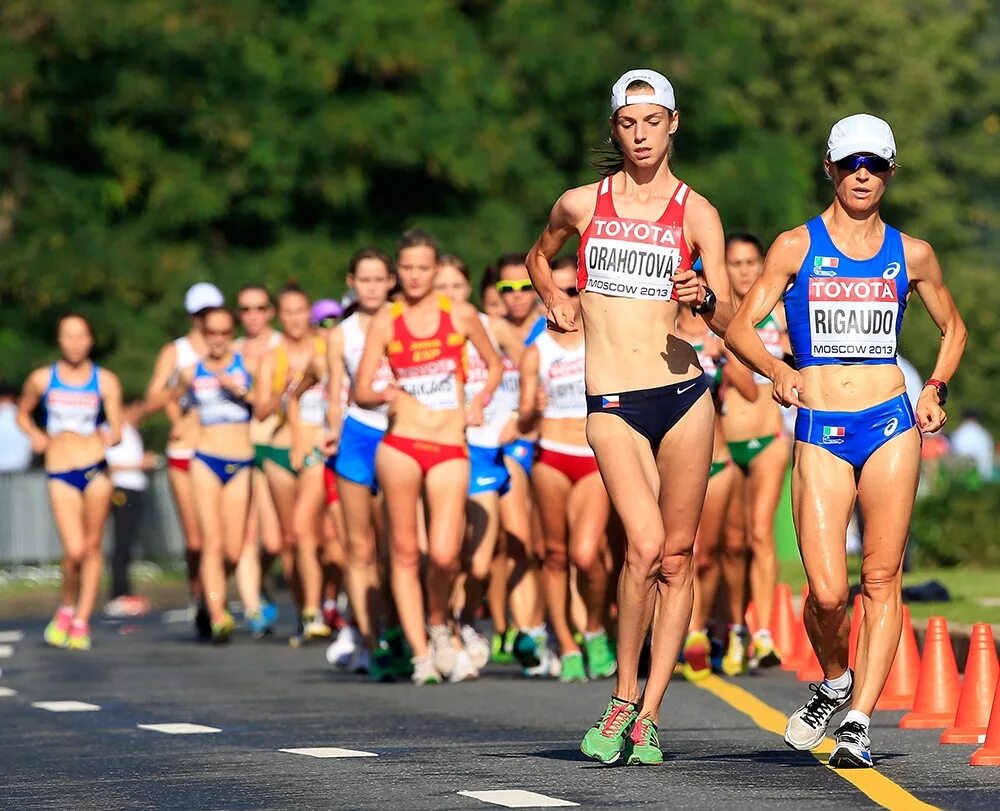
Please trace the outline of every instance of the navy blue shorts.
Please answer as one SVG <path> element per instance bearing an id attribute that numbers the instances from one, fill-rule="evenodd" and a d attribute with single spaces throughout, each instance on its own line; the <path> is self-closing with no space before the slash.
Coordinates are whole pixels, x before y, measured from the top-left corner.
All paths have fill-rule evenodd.
<path id="1" fill-rule="evenodd" d="M 681 419 L 709 388 L 704 375 L 700 375 L 696 378 L 651 389 L 629 391 L 612 394 L 587 395 L 587 414 L 607 413 L 618 417 L 647 439 L 654 450 L 658 447 L 669 430 Z"/>
<path id="2" fill-rule="evenodd" d="M 824 411 L 799 408 L 795 426 L 795 440 L 824 448 L 851 465 L 858 473 L 874 452 L 892 438 L 905 432 L 916 425 L 915 417 L 909 400 L 905 394 L 864 410 L 852 412 Z"/>

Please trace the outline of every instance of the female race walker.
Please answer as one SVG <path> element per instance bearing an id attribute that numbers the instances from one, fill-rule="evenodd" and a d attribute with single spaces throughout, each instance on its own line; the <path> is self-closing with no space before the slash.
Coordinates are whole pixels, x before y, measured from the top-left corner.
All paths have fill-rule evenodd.
<path id="1" fill-rule="evenodd" d="M 449 623 L 448 610 L 460 558 L 470 466 L 465 441 L 465 424 L 480 425 L 484 409 L 501 381 L 502 362 L 471 304 L 455 304 L 433 292 L 439 256 L 436 243 L 427 233 L 415 229 L 404 234 L 397 249 L 397 270 L 403 297 L 373 317 L 358 372 L 356 398 L 362 408 L 389 404 L 389 426 L 376 454 L 377 477 L 385 493 L 391 549 L 391 584 L 404 632 L 414 654 L 414 683 L 436 683 L 446 674 L 455 682 L 478 674 Z M 470 340 L 489 369 L 486 385 L 466 410 L 463 389 L 465 344 Z M 429 650 L 424 621 L 424 592 L 421 585 L 416 506 L 422 494 L 429 518 L 426 602 L 433 657 Z M 383 357 L 387 358 L 396 380 L 379 393 L 373 384 Z"/>
<path id="2" fill-rule="evenodd" d="M 671 138 L 679 125 L 673 90 L 666 78 L 651 70 L 632 70 L 621 77 L 612 88 L 611 144 L 616 152 L 599 183 L 567 190 L 555 205 L 547 227 L 529 254 L 529 274 L 547 307 L 550 327 L 567 333 L 576 330 L 573 302 L 552 280 L 550 261 L 573 234 L 580 234 L 578 286 L 587 330 L 586 383 L 588 398 L 587 438 L 594 450 L 609 495 L 624 524 L 627 540 L 626 558 L 619 584 L 618 666 L 616 688 L 604 714 L 582 741 L 582 752 L 605 763 L 617 761 L 624 751 L 628 763 L 662 763 L 656 726 L 659 711 L 692 611 L 692 549 L 712 460 L 714 407 L 693 347 L 674 333 L 678 305 L 693 306 L 710 319 L 716 334 L 723 334 L 730 313 L 722 228 L 716 209 L 672 174 L 668 159 Z M 638 688 L 638 659 L 654 613 L 651 669 L 644 692 Z M 699 281 L 690 264 L 700 253 L 709 289 Z"/>
<path id="3" fill-rule="evenodd" d="M 774 530 L 775 517 L 789 461 L 790 443 L 783 434 L 782 409 L 771 399 L 772 381 L 756 373 L 753 377 L 760 391 L 751 399 L 736 387 L 730 387 L 724 394 L 722 425 L 734 465 L 735 486 L 728 515 L 723 563 L 725 580 L 731 604 L 741 607 L 733 616 L 721 669 L 728 675 L 735 676 L 746 672 L 751 660 L 765 668 L 780 665 L 781 653 L 775 648 L 770 631 L 773 595 L 779 577 Z M 757 238 L 749 234 L 731 234 L 726 241 L 726 263 L 734 305 L 738 305 L 763 270 L 763 249 Z M 780 307 L 756 324 L 758 334 L 770 353 L 780 359 L 788 350 L 787 336 Z M 749 646 L 743 618 L 748 601 L 746 589 L 748 567 L 749 571 L 750 598 L 754 603 L 758 627 Z"/>
<path id="4" fill-rule="evenodd" d="M 208 351 L 206 357 L 180 373 L 175 397 L 190 396 L 198 413 L 200 428 L 190 471 L 192 485 L 197 494 L 196 505 L 203 544 L 200 574 L 211 622 L 211 635 L 214 642 L 227 642 L 236 626 L 226 607 L 227 578 L 236 568 L 243 550 L 250 507 L 253 457 L 250 427 L 252 408 L 250 401 L 251 377 L 240 354 L 231 350 L 235 326 L 234 316 L 227 310 L 218 307 L 204 314 L 204 332 Z"/>
<path id="5" fill-rule="evenodd" d="M 106 448 L 116 445 L 121 439 L 122 391 L 118 377 L 89 360 L 94 341 L 91 325 L 83 315 L 67 314 L 59 319 L 56 329 L 60 358 L 55 364 L 37 369 L 26 379 L 16 419 L 21 430 L 30 436 L 34 453 L 44 454 L 54 518 L 63 548 L 61 606 L 44 631 L 45 642 L 55 647 L 89 650 L 91 646 L 89 622 L 98 594 L 102 570 L 102 541 L 104 528 L 110 509 L 113 488 L 105 459 Z M 44 408 L 46 421 L 44 431 L 33 422 L 32 414 L 40 402 Z"/>
<path id="6" fill-rule="evenodd" d="M 565 683 L 607 677 L 615 673 L 616 663 L 604 625 L 607 603 L 608 572 L 604 561 L 610 503 L 586 434 L 587 407 L 584 377 L 584 336 L 582 327 L 576 331 L 562 334 L 542 333 L 523 353 L 520 366 L 520 401 L 518 427 L 524 434 L 539 428 L 540 454 L 532 470 L 532 483 L 541 518 L 544 542 L 542 572 L 549 619 L 560 648 L 560 680 Z M 585 626 L 576 629 L 583 632 L 587 666 L 570 624 L 570 562 L 575 567 L 585 612 Z M 572 300 L 575 321 L 579 314 L 579 294 L 574 270 L 566 268 L 552 271 L 553 283 Z"/>
<path id="7" fill-rule="evenodd" d="M 833 767 L 872 767 L 868 724 L 895 654 L 901 626 L 901 565 L 919 473 L 921 431 L 936 432 L 945 422 L 946 383 L 957 370 L 968 333 L 945 285 L 932 247 L 883 223 L 879 205 L 895 169 L 895 142 L 888 123 L 864 113 L 841 120 L 832 127 L 824 166 L 835 187 L 835 199 L 828 209 L 804 225 L 780 235 L 768 253 L 763 274 L 745 298 L 726 338 L 729 346 L 753 368 L 774 381 L 774 397 L 783 405 L 797 405 L 792 488 L 794 519 L 810 590 L 804 612 L 807 632 L 826 676 L 807 703 L 790 716 L 784 735 L 787 745 L 807 751 L 822 741 L 832 716 L 849 703 L 852 708 L 835 733 L 836 744 L 829 761 Z M 896 363 L 897 341 L 908 296 L 915 290 L 943 336 L 934 370 L 913 412 L 905 392 L 903 376 Z M 862 578 L 864 617 L 854 674 L 848 668 L 848 581 L 844 538 L 855 500 L 859 500 L 864 523 Z M 797 371 L 769 353 L 754 328 L 782 297 Z"/>

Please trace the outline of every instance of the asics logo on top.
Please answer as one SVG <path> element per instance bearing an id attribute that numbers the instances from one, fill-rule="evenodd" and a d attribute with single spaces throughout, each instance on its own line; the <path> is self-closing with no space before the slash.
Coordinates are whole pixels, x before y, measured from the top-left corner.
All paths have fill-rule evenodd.
<path id="1" fill-rule="evenodd" d="M 888 437 L 892 435 L 896 430 L 899 423 L 898 418 L 893 417 L 889 420 L 886 425 L 883 432 L 884 436 Z"/>
<path id="2" fill-rule="evenodd" d="M 895 279 L 901 271 L 901 264 L 898 262 L 891 262 L 886 267 L 883 273 L 883 278 L 887 280 Z"/>

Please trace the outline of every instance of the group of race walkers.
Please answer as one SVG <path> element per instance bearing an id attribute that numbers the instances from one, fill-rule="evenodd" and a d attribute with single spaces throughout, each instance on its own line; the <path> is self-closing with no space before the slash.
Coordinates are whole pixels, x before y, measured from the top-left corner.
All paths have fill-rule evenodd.
<path id="1" fill-rule="evenodd" d="M 529 253 L 504 255 L 482 274 L 477 312 L 467 265 L 418 228 L 404 232 L 392 258 L 375 247 L 357 251 L 347 268 L 348 299 L 314 301 L 294 282 L 275 292 L 251 282 L 238 291 L 233 312 L 216 286 L 199 282 L 185 295 L 190 329 L 160 351 L 145 397 L 145 413 L 165 410 L 171 426 L 166 456 L 181 525 L 199 635 L 226 643 L 237 626 L 227 607 L 228 581 L 234 579 L 251 635 L 271 633 L 279 617 L 269 584 L 276 559 L 296 605 L 293 646 L 326 639 L 329 663 L 380 681 L 407 679 L 422 685 L 476 678 L 488 662 L 517 663 L 528 677 L 552 676 L 568 682 L 615 677 L 611 700 L 580 746 L 585 755 L 604 763 L 660 763 L 659 709 L 675 667 L 695 681 L 717 670 L 732 676 L 782 661 L 769 630 L 777 571 L 773 522 L 790 458 L 794 520 L 810 588 L 802 615 L 826 677 L 788 721 L 785 743 L 803 751 L 820 744 L 835 713 L 850 706 L 829 762 L 838 767 L 871 767 L 869 722 L 895 652 L 901 624 L 901 563 L 918 476 L 921 432 L 941 429 L 948 384 L 964 351 L 965 333 L 930 246 L 883 223 L 878 206 L 895 168 L 896 145 L 887 122 L 864 114 L 834 124 L 823 164 L 836 196 L 824 213 L 779 237 L 767 252 L 753 235 L 725 234 L 715 208 L 672 173 L 668 157 L 680 117 L 669 80 L 652 70 L 634 70 L 613 85 L 608 153 L 596 161 L 601 180 L 563 193 Z M 70 313 L 58 321 L 59 360 L 27 378 L 18 419 L 46 460 L 54 515 L 64 547 L 62 600 L 44 635 L 52 646 L 87 649 L 101 574 L 101 539 L 112 493 L 103 454 L 121 437 L 122 391 L 116 375 L 90 362 L 93 334 L 84 316 Z M 894 359 L 903 312 L 915 291 L 943 335 L 936 365 L 913 410 Z M 863 623 L 855 668 L 849 669 L 845 532 L 856 500 L 864 518 Z M 752 600 L 758 626 L 751 638 L 743 619 Z M 561 253 L 573 236 L 581 238 L 577 256 Z M 335 609 L 343 593 L 350 611 Z"/>

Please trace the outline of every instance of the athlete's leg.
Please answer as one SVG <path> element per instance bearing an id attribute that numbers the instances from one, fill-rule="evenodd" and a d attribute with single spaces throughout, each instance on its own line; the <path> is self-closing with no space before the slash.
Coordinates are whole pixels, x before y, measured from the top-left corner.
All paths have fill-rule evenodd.
<path id="1" fill-rule="evenodd" d="M 499 495 L 495 490 L 475 494 L 468 499 L 466 512 L 467 546 L 465 551 L 464 570 L 465 574 L 464 599 L 461 615 L 461 624 L 466 625 L 474 625 L 477 611 L 482 603 L 486 582 L 492 568 L 499 530 Z"/>
<path id="2" fill-rule="evenodd" d="M 188 579 L 192 597 L 196 602 L 203 598 L 200 580 L 200 558 L 202 541 L 194 494 L 189 471 L 181 470 L 168 466 L 168 479 L 180 522 L 181 528 L 185 538 L 185 557 Z"/>
<path id="3" fill-rule="evenodd" d="M 656 616 L 652 631 L 651 665 L 639 714 L 658 723 L 659 710 L 690 622 L 693 599 L 693 570 L 692 551 L 705 496 L 712 453 L 712 428 L 715 416 L 711 396 L 706 392 L 671 429 L 661 443 L 656 460 L 659 473 L 661 525 L 664 529 L 664 550 L 657 578 Z"/>
<path id="4" fill-rule="evenodd" d="M 323 600 L 336 600 L 344 587 L 346 567 L 346 527 L 342 504 L 339 499 L 328 506 L 322 516 L 322 532 L 323 546 L 322 550 Z"/>
<path id="5" fill-rule="evenodd" d="M 294 517 L 297 481 L 294 475 L 278 464 L 269 459 L 264 462 L 264 470 L 280 528 L 281 538 L 280 556 L 283 574 L 290 589 L 297 608 L 300 612 L 303 607 L 302 585 L 296 562 L 294 523 Z"/>
<path id="6" fill-rule="evenodd" d="M 83 555 L 80 567 L 79 595 L 76 608 L 76 620 L 80 622 L 88 622 L 93 612 L 98 596 L 103 566 L 103 537 L 105 525 L 110 511 L 113 485 L 109 476 L 106 474 L 95 477 L 89 484 L 83 494 Z"/>
<path id="7" fill-rule="evenodd" d="M 266 589 L 266 581 L 275 559 L 280 555 L 282 546 L 281 526 L 266 475 L 262 470 L 253 469 L 253 486 L 255 511 L 259 527 L 258 535 L 260 540 L 259 556 L 262 588 Z"/>
<path id="8" fill-rule="evenodd" d="M 507 532 L 498 526 L 497 538 L 494 550 L 494 556 L 490 566 L 487 588 L 487 600 L 489 612 L 495 633 L 503 637 L 507 631 L 508 621 L 508 590 L 511 565 L 508 554 Z M 500 520 L 500 506 L 498 501 L 498 523 Z"/>
<path id="9" fill-rule="evenodd" d="M 429 515 L 428 528 L 427 607 L 428 623 L 434 627 L 448 623 L 448 608 L 455 579 L 460 571 L 460 559 L 465 517 L 465 507 L 470 471 L 468 459 L 453 459 L 436 465 L 426 475 L 424 485 L 426 511 Z"/>
<path id="10" fill-rule="evenodd" d="M 323 579 L 323 572 L 320 560 L 320 521 L 325 502 L 325 486 L 323 480 L 323 466 L 319 464 L 301 469 L 299 475 L 293 517 L 293 531 L 296 547 L 296 565 L 301 581 L 303 599 L 302 612 L 319 615 L 321 610 Z"/>
<path id="11" fill-rule="evenodd" d="M 698 527 L 694 549 L 696 576 L 693 608 L 690 630 L 701 631 L 706 627 L 710 613 L 715 602 L 721 572 L 720 559 L 720 545 L 733 487 L 735 465 L 729 464 L 709 480 L 700 523 Z"/>
<path id="12" fill-rule="evenodd" d="M 500 500 L 500 513 L 509 564 L 507 580 L 511 618 L 515 627 L 521 629 L 533 627 L 541 623 L 540 608 L 542 601 L 540 594 L 540 575 L 537 558 L 533 553 L 531 510 L 531 484 L 522 466 L 514 460 L 505 459 L 505 464 L 511 476 L 510 490 Z"/>
<path id="13" fill-rule="evenodd" d="M 808 635 L 827 679 L 836 679 L 846 672 L 848 664 L 848 640 L 850 625 L 846 610 L 849 593 L 845 544 L 846 532 L 856 494 L 856 485 L 852 466 L 823 448 L 803 442 L 795 442 L 792 482 L 793 515 L 804 567 L 810 591 L 803 607 L 803 618 Z"/>
<path id="14" fill-rule="evenodd" d="M 780 499 L 789 457 L 789 440 L 784 437 L 779 437 L 773 441 L 751 461 L 746 492 L 750 500 L 749 511 L 750 518 L 748 536 L 750 555 L 750 588 L 759 628 L 769 631 L 771 626 L 773 595 L 778 579 L 778 568 L 774 530 L 775 516 Z"/>
<path id="15" fill-rule="evenodd" d="M 343 510 L 346 534 L 346 584 L 354 620 L 367 648 L 372 651 L 377 643 L 378 622 L 381 618 L 381 593 L 376 535 L 373 523 L 372 497 L 369 486 L 338 477 L 338 490 Z"/>
<path id="16" fill-rule="evenodd" d="M 259 518 L 256 506 L 258 491 L 255 485 L 255 478 L 260 472 L 254 469 L 250 472 L 251 483 L 251 492 L 246 523 L 246 532 L 241 546 L 240 557 L 236 567 L 235 578 L 238 593 L 247 616 L 256 614 L 260 608 L 261 585 L 262 577 L 259 554 Z"/>
<path id="17" fill-rule="evenodd" d="M 252 481 L 251 468 L 247 467 L 235 474 L 224 486 L 219 497 L 224 571 L 227 575 L 234 572 L 240 560 L 242 550 L 247 533 L 246 528 L 249 516 Z M 259 609 L 259 591 L 252 607 L 244 604 L 245 610 L 249 612 Z"/>
<path id="18" fill-rule="evenodd" d="M 600 474 L 596 472 L 583 478 L 573 486 L 568 499 L 569 547 L 569 558 L 576 570 L 578 591 L 585 607 L 586 624 L 578 630 L 590 633 L 600 631 L 604 626 L 607 601 L 608 569 L 604 557 L 607 541 L 606 529 L 610 512 L 610 503 Z"/>
<path id="19" fill-rule="evenodd" d="M 747 523 L 748 501 L 746 496 L 747 484 L 747 477 L 737 465 L 733 464 L 729 467 L 732 471 L 732 487 L 730 500 L 725 515 L 723 530 L 721 565 L 722 580 L 725 586 L 725 604 L 727 608 L 726 624 L 743 625 L 746 606 L 746 587 L 748 563 L 747 556 Z M 706 611 L 711 610 L 711 606 L 706 606 Z"/>
<path id="20" fill-rule="evenodd" d="M 626 535 L 625 561 L 618 586 L 618 668 L 614 696 L 633 703 L 639 701 L 638 664 L 643 643 L 652 620 L 656 597 L 656 584 L 663 557 L 665 531 L 659 504 L 659 474 L 647 439 L 632 429 L 622 419 L 609 414 L 595 413 L 587 418 L 587 438 L 596 455 L 608 493 L 622 520 Z"/>
<path id="21" fill-rule="evenodd" d="M 897 647 L 901 626 L 901 602 L 902 560 L 919 477 L 920 435 L 916 429 L 911 429 L 882 446 L 867 460 L 860 477 L 858 495 L 864 521 L 862 588 L 864 608 L 864 635 L 859 641 L 853 708 L 870 716 L 884 686 Z"/>
<path id="22" fill-rule="evenodd" d="M 385 504 L 391 553 L 389 568 L 392 593 L 403 631 L 416 658 L 424 657 L 429 652 L 424 617 L 424 603 L 420 572 L 420 558 L 417 522 L 417 504 L 421 496 L 422 472 L 418 463 L 405 453 L 383 443 L 379 445 L 376 455 L 376 469 L 379 482 L 385 495 Z"/>
<path id="23" fill-rule="evenodd" d="M 567 509 L 572 486 L 570 480 L 563 472 L 544 463 L 538 463 L 533 467 L 532 484 L 540 514 L 545 553 L 542 564 L 543 593 L 547 604 L 549 623 L 558 642 L 561 656 L 579 652 L 569 621 L 569 567 Z"/>
<path id="24" fill-rule="evenodd" d="M 202 542 L 200 574 L 206 603 L 213 625 L 222 622 L 226 615 L 226 579 L 224 565 L 224 532 L 222 520 L 222 485 L 217 475 L 198 458 L 192 460 L 189 476 L 191 484 L 198 495 L 196 505 Z"/>
<path id="25" fill-rule="evenodd" d="M 60 606 L 74 609 L 78 601 L 80 589 L 80 572 L 86 549 L 86 532 L 84 522 L 84 495 L 78 489 L 63 481 L 49 479 L 48 486 L 54 520 L 63 550 Z"/>

